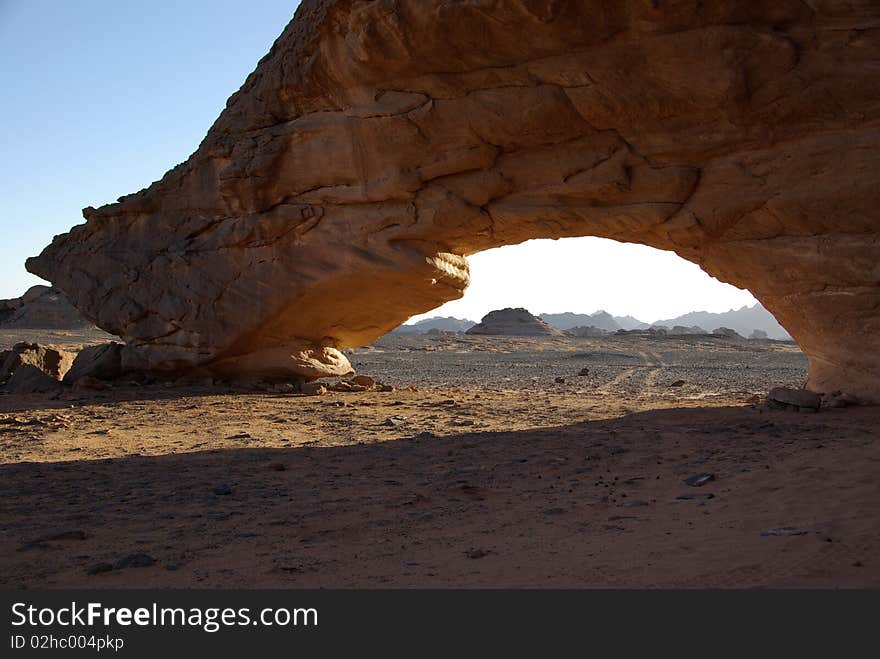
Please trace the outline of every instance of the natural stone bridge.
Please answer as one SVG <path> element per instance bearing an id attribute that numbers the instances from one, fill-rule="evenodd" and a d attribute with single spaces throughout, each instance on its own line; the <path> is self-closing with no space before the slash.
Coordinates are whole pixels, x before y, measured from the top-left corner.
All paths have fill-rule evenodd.
<path id="1" fill-rule="evenodd" d="M 368 343 L 409 317 L 461 296 L 468 282 L 466 255 L 533 238 L 599 236 L 672 250 L 721 280 L 749 289 L 785 326 L 809 356 L 811 389 L 847 391 L 869 400 L 880 401 L 880 3 L 862 0 L 304 0 L 294 19 L 224 111 L 194 154 L 151 187 L 102 208 L 84 210 L 87 222 L 58 237 L 27 268 L 59 286 L 90 319 L 127 340 L 123 361 L 128 368 L 318 375 L 348 370 L 348 363 L 335 349 Z"/>

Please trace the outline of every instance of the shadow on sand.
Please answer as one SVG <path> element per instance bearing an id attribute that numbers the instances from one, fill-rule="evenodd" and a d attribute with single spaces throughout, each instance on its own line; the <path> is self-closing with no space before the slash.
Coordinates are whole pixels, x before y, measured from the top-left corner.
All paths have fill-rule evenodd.
<path id="1" fill-rule="evenodd" d="M 221 450 L 153 457 L 138 456 L 94 461 L 0 465 L 0 528 L 2 532 L 2 585 L 9 587 L 501 587 L 868 585 L 879 583 L 880 456 L 874 436 L 878 411 L 866 409 L 808 416 L 778 412 L 761 414 L 746 407 L 650 411 L 617 419 L 520 432 L 474 433 L 332 447 Z M 127 556 L 144 554 L 156 564 L 109 570 Z M 699 472 L 713 475 L 704 486 L 690 488 L 683 480 Z M 793 530 L 770 536 L 761 533 L 782 528 Z"/>

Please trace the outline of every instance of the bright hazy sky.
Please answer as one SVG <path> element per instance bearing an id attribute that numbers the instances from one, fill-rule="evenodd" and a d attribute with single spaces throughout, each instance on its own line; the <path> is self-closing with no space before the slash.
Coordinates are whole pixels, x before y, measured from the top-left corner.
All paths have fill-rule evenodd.
<path id="1" fill-rule="evenodd" d="M 534 314 L 566 312 L 591 313 L 601 309 L 618 316 L 632 315 L 647 323 L 672 318 L 694 310 L 720 312 L 757 302 L 749 292 L 720 282 L 704 273 L 699 267 L 671 253 L 640 245 L 621 243 L 601 238 L 568 238 L 559 240 L 537 240 L 480 253 L 470 257 L 471 284 L 464 297 L 446 304 L 432 312 L 415 317 L 408 322 L 439 315 L 479 320 L 490 310 L 508 307 L 525 307 Z"/>
<path id="2" fill-rule="evenodd" d="M 291 0 L 157 0 L 134 3 L 120 0 L 0 0 L 0 79 L 4 88 L 0 109 L 0 298 L 15 297 L 40 280 L 24 271 L 24 258 L 38 253 L 56 235 L 81 222 L 81 208 L 105 204 L 147 186 L 193 152 L 231 94 L 237 90 L 291 18 L 298 2 Z M 648 322 L 694 310 L 722 311 L 754 302 L 750 294 L 712 280 L 697 267 L 669 253 L 597 239 L 567 239 L 560 241 L 536 241 L 479 254 L 471 258 L 472 285 L 465 297 L 427 315 L 451 315 L 478 320 L 491 309 L 522 305 L 535 313 L 569 311 L 589 313 L 603 308 L 616 315 L 631 314 Z"/>

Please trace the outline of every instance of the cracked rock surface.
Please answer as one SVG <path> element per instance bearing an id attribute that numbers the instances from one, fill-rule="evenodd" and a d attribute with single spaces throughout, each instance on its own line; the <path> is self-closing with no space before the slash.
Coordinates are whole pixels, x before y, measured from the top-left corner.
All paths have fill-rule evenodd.
<path id="1" fill-rule="evenodd" d="M 192 157 L 148 188 L 102 208 L 84 210 L 86 220 L 28 261 L 28 270 L 52 281 L 95 324 L 126 339 L 123 360 L 128 367 L 167 370 L 217 367 L 248 373 L 285 368 L 346 369 L 340 348 L 366 344 L 412 316 L 461 296 L 468 282 L 467 254 L 535 238 L 598 236 L 672 250 L 721 280 L 750 289 L 798 341 L 810 359 L 810 389 L 848 391 L 866 400 L 880 401 L 880 246 L 876 208 L 880 207 L 880 4 L 866 0 L 683 0 L 672 2 L 573 0 L 304 0 L 295 17 L 226 108 Z"/>

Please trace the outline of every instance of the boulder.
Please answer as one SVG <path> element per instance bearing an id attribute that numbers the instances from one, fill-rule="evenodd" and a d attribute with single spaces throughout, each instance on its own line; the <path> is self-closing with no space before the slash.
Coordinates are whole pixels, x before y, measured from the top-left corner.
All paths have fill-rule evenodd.
<path id="1" fill-rule="evenodd" d="M 126 341 L 123 363 L 156 372 L 219 364 L 220 370 L 299 368 L 292 346 L 307 344 L 315 352 L 367 344 L 413 316 L 461 296 L 469 282 L 467 255 L 531 239 L 596 236 L 673 251 L 720 280 L 750 290 L 794 337 L 809 358 L 809 388 L 818 391 L 846 390 L 865 400 L 880 401 L 880 239 L 880 66 L 880 3 L 867 1 L 709 0 L 699 3 L 591 0 L 382 0 L 302 0 L 296 15 L 223 111 L 191 157 L 148 188 L 100 208 L 85 208 L 86 222 L 59 236 L 26 267 L 54 284 L 89 320 Z M 319 354 L 316 376 L 346 368 Z M 540 280 L 540 267 L 523 262 L 523 271 Z"/>
<path id="2" fill-rule="evenodd" d="M 32 343 L 21 342 L 15 345 L 11 350 L 3 352 L 3 360 L 0 364 L 0 383 L 7 381 L 21 367 L 25 365 L 33 366 L 55 380 L 59 380 L 65 375 L 72 365 L 74 358 L 73 354 L 63 350 Z"/>
<path id="3" fill-rule="evenodd" d="M 376 381 L 372 377 L 364 375 L 358 375 L 351 379 L 351 384 L 364 387 L 367 389 L 373 388 L 376 384 Z"/>
<path id="4" fill-rule="evenodd" d="M 58 391 L 62 385 L 58 380 L 49 375 L 39 368 L 29 363 L 25 363 L 17 367 L 14 372 L 5 385 L 5 389 L 8 393 L 17 394 L 49 393 Z"/>
<path id="5" fill-rule="evenodd" d="M 121 356 L 123 346 L 115 342 L 103 344 L 83 348 L 76 356 L 71 367 L 64 377 L 64 382 L 71 385 L 83 377 L 89 377 L 101 380 L 112 380 L 122 375 Z"/>
<path id="6" fill-rule="evenodd" d="M 305 382 L 300 387 L 300 392 L 305 395 L 310 396 L 320 396 L 326 394 L 328 390 L 323 384 L 316 382 Z"/>
<path id="7" fill-rule="evenodd" d="M 774 387 L 768 394 L 767 399 L 769 404 L 773 406 L 779 406 L 810 410 L 819 410 L 822 399 L 821 395 L 804 389 L 795 389 L 784 387 Z"/>

